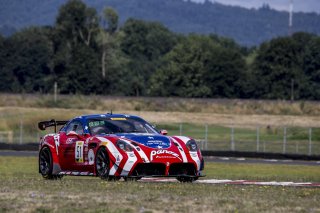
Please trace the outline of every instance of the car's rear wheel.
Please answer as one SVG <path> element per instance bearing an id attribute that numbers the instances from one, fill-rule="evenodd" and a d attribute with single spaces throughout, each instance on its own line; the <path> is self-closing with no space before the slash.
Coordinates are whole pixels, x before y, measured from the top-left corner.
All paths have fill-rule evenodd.
<path id="1" fill-rule="evenodd" d="M 114 179 L 115 180 L 113 177 L 109 176 L 109 170 L 110 172 L 109 163 L 109 158 L 105 149 L 106 148 L 101 148 L 97 151 L 96 158 L 96 172 L 97 176 L 98 176 L 102 179 L 106 180 L 110 180 Z"/>
<path id="2" fill-rule="evenodd" d="M 178 179 L 177 180 L 181 182 L 192 182 L 198 180 L 198 177 L 193 177 L 180 176 L 176 178 Z"/>
<path id="3" fill-rule="evenodd" d="M 39 154 L 39 170 L 44 179 L 53 179 L 62 178 L 62 175 L 54 175 L 52 174 L 53 168 L 53 164 L 52 155 L 50 149 L 47 147 L 43 147 L 45 148 L 42 148 Z"/>

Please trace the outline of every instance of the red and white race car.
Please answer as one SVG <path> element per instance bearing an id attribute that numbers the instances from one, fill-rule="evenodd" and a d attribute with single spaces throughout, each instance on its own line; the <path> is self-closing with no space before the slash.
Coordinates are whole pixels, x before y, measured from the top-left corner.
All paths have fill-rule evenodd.
<path id="1" fill-rule="evenodd" d="M 141 118 L 133 115 L 117 114 L 98 114 L 94 115 L 85 115 L 77 117 L 69 121 L 55 121 L 55 120 L 39 122 L 38 127 L 44 131 L 47 127 L 54 126 L 55 130 L 55 134 L 48 134 L 41 138 L 39 148 L 39 171 L 44 178 L 51 179 L 61 178 L 64 175 L 73 175 L 98 176 L 107 180 L 117 180 L 122 177 L 126 180 L 130 179 L 137 180 L 143 177 L 175 177 L 180 181 L 184 182 L 197 180 L 202 174 L 204 167 L 204 162 L 199 148 L 194 140 L 188 137 L 180 136 L 166 136 L 166 130 L 158 131 L 150 124 Z M 57 134 L 56 131 L 58 124 L 63 126 Z"/>

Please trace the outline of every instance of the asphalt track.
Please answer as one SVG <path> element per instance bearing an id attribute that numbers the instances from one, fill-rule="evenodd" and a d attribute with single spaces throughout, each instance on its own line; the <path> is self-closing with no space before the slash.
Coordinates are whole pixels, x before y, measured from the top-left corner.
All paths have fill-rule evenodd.
<path id="1" fill-rule="evenodd" d="M 237 185 L 249 185 L 272 186 L 281 186 L 304 187 L 313 187 L 320 188 L 320 183 L 304 182 L 282 182 L 272 181 L 268 182 L 245 180 L 231 180 L 211 179 L 207 179 L 201 180 L 201 179 L 194 182 L 196 184 L 214 184 Z M 299 165 L 303 165 L 320 166 L 320 161 L 307 161 L 287 160 L 265 159 L 258 159 L 240 158 L 218 157 L 214 157 L 205 157 L 205 162 L 228 163 L 247 163 L 270 164 L 284 164 Z M 26 157 L 36 157 L 38 153 L 37 151 L 10 151 L 0 150 L 0 156 L 5 156 Z M 161 182 L 165 183 L 172 182 L 179 182 L 175 179 L 171 178 L 144 178 L 138 181 L 145 182 Z"/>
<path id="2" fill-rule="evenodd" d="M 316 166 L 320 166 L 320 161 L 309 161 L 291 160 L 287 160 L 267 159 L 260 159 L 244 158 L 224 157 L 217 157 L 212 156 L 208 157 L 205 157 L 205 162 L 227 163 L 242 163 L 263 164 L 277 164 L 298 165 L 305 165 Z M 20 151 L 4 150 L 0 150 L 0 156 L 5 156 L 26 157 L 35 157 L 39 154 L 38 153 L 37 151 Z"/>
<path id="3" fill-rule="evenodd" d="M 280 186 L 305 187 L 315 187 L 320 188 L 320 183 L 306 182 L 286 182 L 268 181 L 270 182 L 260 181 L 240 180 L 231 180 L 211 179 L 205 179 L 203 180 L 198 180 L 193 183 L 198 184 L 215 184 L 236 185 L 250 185 L 271 186 Z M 164 178 L 144 178 L 138 181 L 143 182 L 161 182 L 166 183 L 173 182 L 171 183 L 178 182 L 178 181 L 174 179 Z"/>

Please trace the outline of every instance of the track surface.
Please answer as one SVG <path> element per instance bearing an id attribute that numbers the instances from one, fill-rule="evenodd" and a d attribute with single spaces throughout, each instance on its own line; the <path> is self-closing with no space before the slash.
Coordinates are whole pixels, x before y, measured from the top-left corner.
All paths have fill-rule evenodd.
<path id="1" fill-rule="evenodd" d="M 218 184 L 237 185 L 251 185 L 270 186 L 284 186 L 303 187 L 319 187 L 320 189 L 320 183 L 304 182 L 279 182 L 273 181 L 267 182 L 263 181 L 259 181 L 239 180 L 231 180 L 211 179 L 207 179 L 203 180 L 198 180 L 193 183 L 204 184 Z M 164 183 L 171 182 L 178 182 L 178 181 L 174 179 L 162 178 L 144 178 L 139 181 L 144 182 L 166 182 Z"/>
<path id="2" fill-rule="evenodd" d="M 243 180 L 232 180 L 210 179 L 206 179 L 204 180 L 198 180 L 193 182 L 199 184 L 217 184 L 240 185 L 251 185 L 274 186 L 283 186 L 306 187 L 315 187 L 320 188 L 320 183 L 304 182 L 296 183 L 298 182 L 278 182 L 274 181 L 268 182 L 257 181 Z M 229 163 L 251 163 L 274 164 L 282 164 L 303 165 L 307 165 L 320 166 L 320 161 L 300 161 L 286 160 L 264 159 L 258 159 L 238 158 L 216 157 L 205 157 L 205 162 Z M 36 157 L 39 153 L 36 151 L 0 151 L 0 156 L 6 156 L 27 157 Z M 145 182 L 164 182 L 162 183 L 171 182 L 179 182 L 175 179 L 169 178 L 144 178 L 138 181 Z"/>

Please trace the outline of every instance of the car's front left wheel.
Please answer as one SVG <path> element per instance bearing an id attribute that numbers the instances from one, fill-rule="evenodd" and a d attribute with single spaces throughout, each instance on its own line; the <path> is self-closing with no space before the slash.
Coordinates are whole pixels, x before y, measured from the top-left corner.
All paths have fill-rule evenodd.
<path id="1" fill-rule="evenodd" d="M 95 167 L 97 176 L 98 176 L 102 179 L 107 180 L 111 180 L 112 178 L 109 174 L 110 169 L 109 166 L 109 158 L 105 148 L 101 148 L 97 151 L 96 158 L 95 163 L 96 161 Z"/>

